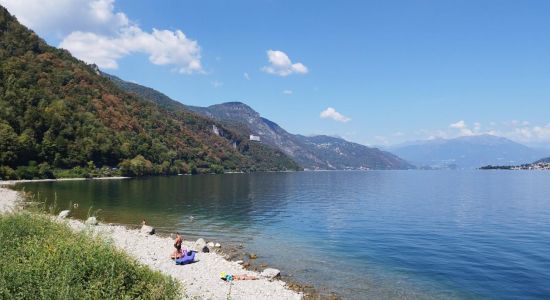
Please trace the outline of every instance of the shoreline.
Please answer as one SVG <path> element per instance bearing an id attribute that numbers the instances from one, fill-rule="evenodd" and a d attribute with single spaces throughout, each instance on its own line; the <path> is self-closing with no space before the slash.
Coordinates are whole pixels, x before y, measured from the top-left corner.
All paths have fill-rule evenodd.
<path id="1" fill-rule="evenodd" d="M 116 180 L 129 179 L 133 177 L 116 176 L 112 176 L 114 177 L 100 177 L 86 178 L 82 177 L 72 178 L 67 178 L 45 179 L 32 179 L 10 180 L 0 180 L 0 187 L 5 186 L 9 186 L 14 185 L 20 183 L 46 182 L 71 181 L 75 181 L 96 180 Z"/>
<path id="2" fill-rule="evenodd" d="M 176 265 L 169 257 L 173 250 L 173 239 L 165 236 L 143 234 L 138 230 L 119 225 L 110 225 L 101 223 L 95 226 L 85 225 L 83 221 L 72 219 L 61 220 L 75 230 L 85 230 L 102 237 L 119 249 L 123 251 L 140 263 L 172 277 L 181 282 L 185 292 L 183 299 L 227 299 L 229 291 L 231 299 L 303 299 L 304 295 L 290 289 L 289 284 L 277 279 L 270 280 L 261 276 L 259 272 L 248 270 L 236 262 L 227 260 L 223 255 L 215 252 L 205 253 L 200 252 L 196 254 L 196 262 L 182 266 Z M 1 186 L 12 185 L 21 181 L 15 182 L 0 182 L 0 213 L 14 211 L 17 206 L 24 198 L 21 193 Z M 240 281 L 235 281 L 230 284 L 218 278 L 221 272 L 240 275 L 244 274 L 258 277 L 258 280 Z M 191 241 L 183 241 L 183 247 L 187 249 L 193 249 L 195 243 Z M 87 180 L 85 179 L 73 179 L 77 180 Z"/>

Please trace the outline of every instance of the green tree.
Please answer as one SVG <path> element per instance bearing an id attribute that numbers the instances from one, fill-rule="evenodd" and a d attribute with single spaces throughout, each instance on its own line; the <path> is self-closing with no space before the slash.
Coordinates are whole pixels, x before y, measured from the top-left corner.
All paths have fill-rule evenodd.
<path id="1" fill-rule="evenodd" d="M 9 124 L 5 123 L 0 123 L 0 165 L 4 164 L 5 165 L 11 165 L 17 158 L 17 154 L 19 149 L 18 136 L 14 130 Z"/>
<path id="2" fill-rule="evenodd" d="M 151 175 L 153 172 L 153 164 L 149 160 L 145 159 L 142 155 L 139 155 L 134 158 L 130 160 L 125 160 L 121 162 L 119 166 L 121 170 L 121 173 L 125 176 L 140 176 Z"/>

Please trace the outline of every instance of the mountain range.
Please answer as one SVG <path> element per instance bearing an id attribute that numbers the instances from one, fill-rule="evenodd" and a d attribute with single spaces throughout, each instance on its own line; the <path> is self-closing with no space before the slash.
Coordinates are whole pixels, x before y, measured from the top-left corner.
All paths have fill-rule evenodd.
<path id="1" fill-rule="evenodd" d="M 191 106 L 185 105 L 153 89 L 134 83 L 125 81 L 115 76 L 104 73 L 102 74 L 111 80 L 121 88 L 128 92 L 132 93 L 172 111 L 192 111 L 205 117 L 213 119 L 238 132 L 259 137 L 261 142 L 283 152 L 305 169 L 318 170 L 338 170 L 353 169 L 357 170 L 374 169 L 411 169 L 415 166 L 388 152 L 344 140 L 340 138 L 321 135 L 315 136 L 306 136 L 289 133 L 274 122 L 265 118 L 246 104 L 239 102 L 229 102 L 205 107 Z"/>
<path id="2" fill-rule="evenodd" d="M 528 163 L 549 155 L 550 151 L 534 149 L 502 137 L 484 134 L 486 135 L 482 135 L 464 136 L 451 139 L 436 139 L 424 141 L 411 142 L 393 147 L 389 148 L 389 150 L 410 162 L 420 167 L 431 168 L 449 168 L 468 169 L 477 168 L 487 165 L 518 165 Z"/>

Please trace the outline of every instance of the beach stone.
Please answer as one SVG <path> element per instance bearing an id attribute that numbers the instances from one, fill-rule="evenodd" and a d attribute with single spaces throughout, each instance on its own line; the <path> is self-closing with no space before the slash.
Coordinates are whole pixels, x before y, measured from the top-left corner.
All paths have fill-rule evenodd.
<path id="1" fill-rule="evenodd" d="M 205 246 L 200 250 L 204 253 L 209 253 L 210 251 L 209 247 L 207 246 Z"/>
<path id="2" fill-rule="evenodd" d="M 248 254 L 249 259 L 256 259 L 257 257 L 258 256 L 254 253 L 249 253 L 251 254 Z"/>
<path id="3" fill-rule="evenodd" d="M 207 245 L 209 248 L 213 248 L 215 246 L 214 242 L 208 242 Z"/>
<path id="4" fill-rule="evenodd" d="M 142 225 L 142 226 L 140 230 L 141 233 L 143 234 L 147 234 L 151 235 L 155 234 L 155 228 L 151 226 L 146 225 Z"/>
<path id="5" fill-rule="evenodd" d="M 69 210 L 64 210 L 60 212 L 58 216 L 58 219 L 63 219 L 67 218 L 70 212 Z"/>
<path id="6" fill-rule="evenodd" d="M 219 243 L 217 243 L 213 246 L 217 248 L 221 248 L 221 244 Z"/>
<path id="7" fill-rule="evenodd" d="M 269 279 L 273 279 L 279 276 L 280 276 L 280 270 L 272 268 L 267 268 L 259 274 L 261 275 L 261 276 Z"/>
<path id="8" fill-rule="evenodd" d="M 235 261 L 236 263 L 241 265 L 245 262 L 242 260 L 239 260 Z"/>
<path id="9" fill-rule="evenodd" d="M 199 238 L 195 243 L 194 245 L 194 249 L 197 251 L 205 252 L 202 250 L 206 247 L 206 243 L 204 239 L 203 238 Z"/>
<path id="10" fill-rule="evenodd" d="M 96 217 L 89 217 L 85 222 L 86 225 L 98 225 L 98 221 L 97 221 Z"/>

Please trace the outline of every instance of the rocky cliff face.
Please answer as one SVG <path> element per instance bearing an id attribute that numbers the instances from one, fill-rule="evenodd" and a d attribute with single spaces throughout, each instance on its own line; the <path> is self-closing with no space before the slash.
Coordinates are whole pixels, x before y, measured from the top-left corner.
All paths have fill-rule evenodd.
<path id="1" fill-rule="evenodd" d="M 263 118 L 255 111 L 246 104 L 238 102 L 229 102 L 208 107 L 194 107 L 188 106 L 188 108 L 196 112 L 236 127 L 244 127 L 252 134 L 260 136 L 262 142 L 278 149 L 282 151 L 291 157 L 301 165 L 307 168 L 322 169 L 329 169 L 328 164 L 311 153 L 303 143 L 298 136 L 289 133 L 283 129 L 277 124 L 267 119 Z"/>

